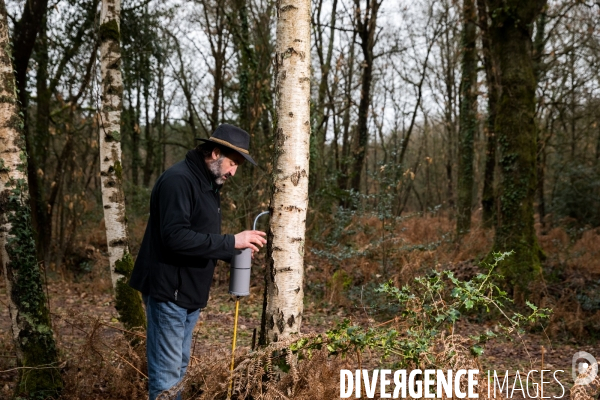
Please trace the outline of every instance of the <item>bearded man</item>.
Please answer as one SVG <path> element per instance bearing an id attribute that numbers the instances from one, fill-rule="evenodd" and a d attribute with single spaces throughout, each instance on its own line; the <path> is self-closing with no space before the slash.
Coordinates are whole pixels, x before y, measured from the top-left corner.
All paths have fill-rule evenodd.
<path id="1" fill-rule="evenodd" d="M 225 181 L 233 177 L 238 167 L 246 161 L 256 165 L 248 150 L 250 139 L 248 133 L 233 125 L 221 124 L 209 139 L 201 139 L 204 143 L 187 153 L 186 158 L 165 171 L 157 180 L 152 190 L 150 202 L 150 216 L 139 253 L 130 280 L 130 285 L 142 293 L 147 315 L 147 352 L 149 387 L 149 399 L 154 400 L 163 391 L 168 390 L 179 383 L 185 374 L 190 357 L 192 334 L 202 308 L 206 308 L 216 260 L 230 261 L 236 251 L 248 248 L 255 252 L 266 243 L 264 232 L 249 230 L 233 235 L 221 233 L 220 190 Z"/>

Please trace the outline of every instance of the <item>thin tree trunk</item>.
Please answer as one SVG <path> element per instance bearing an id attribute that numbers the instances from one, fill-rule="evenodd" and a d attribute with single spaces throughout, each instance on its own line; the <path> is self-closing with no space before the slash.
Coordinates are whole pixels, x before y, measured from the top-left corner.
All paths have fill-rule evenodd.
<path id="1" fill-rule="evenodd" d="M 499 0 L 488 0 L 490 14 L 492 18 L 491 30 L 492 50 L 499 67 L 499 82 L 502 88 L 499 101 L 495 126 L 498 137 L 500 156 L 499 162 L 501 174 L 498 214 L 493 251 L 515 251 L 514 255 L 501 265 L 500 269 L 509 284 L 522 291 L 526 291 L 530 282 L 539 276 L 541 269 L 540 258 L 543 254 L 539 246 L 534 227 L 534 208 L 533 204 L 536 190 L 536 156 L 535 93 L 536 83 L 533 66 L 530 26 L 541 11 L 546 1 L 540 0 L 525 2 L 518 0 L 503 1 Z"/>
<path id="2" fill-rule="evenodd" d="M 455 207 L 454 190 L 454 182 L 453 165 L 455 158 L 455 142 L 456 137 L 455 114 L 455 105 L 456 101 L 455 94 L 455 72 L 453 56 L 451 30 L 448 26 L 443 35 L 444 39 L 443 44 L 445 47 L 445 56 L 446 62 L 444 74 L 447 97 L 447 101 L 445 105 L 444 120 L 447 132 L 446 161 L 445 167 L 446 173 L 446 194 L 448 205 L 448 212 L 451 219 L 454 217 Z M 446 24 L 448 24 L 447 17 L 446 15 Z"/>
<path id="3" fill-rule="evenodd" d="M 23 126 L 19 111 L 13 67 L 11 62 L 10 43 L 5 2 L 0 0 L 0 68 L 2 79 L 0 83 L 0 208 L 0 261 L 9 295 L 7 301 L 11 321 L 12 335 L 16 351 L 19 376 L 15 397 L 40 398 L 57 397 L 62 387 L 62 382 L 57 363 L 58 355 L 52 331 L 50 317 L 40 269 L 36 257 L 36 250 L 31 220 L 31 212 L 27 173 L 27 159 L 24 147 Z"/>
<path id="4" fill-rule="evenodd" d="M 132 152 L 132 166 L 131 164 L 132 182 L 136 187 L 139 183 L 139 170 L 141 166 L 140 144 L 141 128 L 141 95 L 142 91 L 141 84 L 141 74 L 143 73 L 141 65 L 143 61 L 138 58 L 136 53 L 134 59 L 138 61 L 133 63 L 134 67 L 140 68 L 134 73 L 136 73 L 136 81 L 137 85 L 136 92 L 136 106 L 133 110 L 133 113 L 132 138 L 131 148 Z M 142 56 L 141 52 L 138 56 Z M 131 101 L 130 103 L 130 109 L 131 107 Z"/>
<path id="5" fill-rule="evenodd" d="M 354 72 L 355 43 L 357 34 L 355 29 L 350 46 L 350 50 L 348 60 L 348 73 L 346 81 L 345 90 L 344 111 L 342 119 L 342 127 L 343 131 L 342 136 L 342 146 L 340 160 L 340 169 L 338 179 L 338 186 L 343 191 L 347 190 L 350 170 L 350 118 L 352 106 L 352 83 Z M 350 202 L 349 196 L 345 193 L 343 193 L 341 202 L 344 207 L 348 207 Z"/>
<path id="6" fill-rule="evenodd" d="M 351 187 L 355 192 L 360 192 L 361 180 L 362 172 L 365 161 L 369 133 L 368 128 L 368 115 L 370 107 L 374 54 L 373 54 L 376 38 L 377 20 L 380 3 L 376 0 L 367 3 L 364 19 L 360 12 L 360 0 L 355 0 L 355 9 L 357 13 L 356 21 L 358 33 L 361 40 L 360 44 L 362 51 L 364 60 L 362 66 L 363 70 L 361 80 L 361 94 L 358 111 L 357 132 L 357 141 L 353 153 L 354 164 L 351 179 Z"/>
<path id="7" fill-rule="evenodd" d="M 495 121 L 497 110 L 498 89 L 497 74 L 498 74 L 497 67 L 492 56 L 489 33 L 488 15 L 485 0 L 477 0 L 479 24 L 482 40 L 482 47 L 483 59 L 486 76 L 488 95 L 488 112 L 485 130 L 486 136 L 486 146 L 484 176 L 482 199 L 482 214 L 483 226 L 488 229 L 494 226 L 495 211 L 494 174 L 496 166 L 496 146 Z"/>
<path id="8" fill-rule="evenodd" d="M 143 180 L 142 180 L 144 187 L 149 187 L 154 167 L 155 148 L 154 143 L 154 139 L 152 133 L 152 128 L 149 115 L 150 101 L 149 103 L 150 98 L 149 89 L 150 83 L 149 79 L 144 79 L 144 94 L 145 116 L 145 131 L 146 158 L 143 170 Z M 149 60 L 145 59 L 147 63 L 145 68 L 150 69 Z"/>
<path id="9" fill-rule="evenodd" d="M 546 212 L 544 192 L 546 158 L 546 149 L 545 151 L 546 139 L 542 134 L 548 130 L 537 129 L 537 155 L 536 159 L 537 175 L 537 196 L 539 221 L 544 232 L 546 228 L 545 220 Z M 546 13 L 542 12 L 537 20 L 536 29 L 536 33 L 533 45 L 533 49 L 534 73 L 536 81 L 536 88 L 543 76 L 545 71 L 543 60 L 544 46 L 545 41 Z M 575 120 L 574 115 L 572 120 Z"/>
<path id="10" fill-rule="evenodd" d="M 474 0 L 463 0 L 462 65 L 461 97 L 460 110 L 460 119 L 458 155 L 457 216 L 457 235 L 462 236 L 471 229 L 471 214 L 473 194 L 473 167 L 474 149 L 473 144 L 477 126 L 477 58 L 476 41 L 477 37 L 476 28 L 476 12 Z"/>
<path id="11" fill-rule="evenodd" d="M 331 71 L 331 62 L 333 54 L 333 50 L 337 17 L 337 12 L 338 0 L 333 0 L 330 19 L 329 34 L 327 45 L 325 45 L 323 38 L 324 29 L 320 26 L 313 26 L 313 31 L 315 35 L 316 45 L 316 50 L 319 62 L 321 73 L 317 96 L 317 100 L 315 106 L 314 131 L 311 137 L 314 142 L 314 154 L 316 156 L 311 158 L 311 163 L 310 191 L 313 192 L 319 188 L 326 168 L 327 160 L 325 156 L 325 144 L 329 114 L 329 110 L 334 104 L 326 104 L 327 95 L 331 90 L 328 85 L 330 84 L 329 76 Z M 320 0 L 317 4 L 317 11 L 316 22 L 320 25 L 320 17 L 323 6 L 323 0 Z"/>
<path id="12" fill-rule="evenodd" d="M 50 122 L 50 102 L 52 94 L 48 86 L 48 67 L 49 57 L 48 52 L 47 23 L 47 19 L 43 18 L 40 29 L 35 51 L 35 56 L 37 63 L 36 79 L 37 101 L 37 109 L 35 136 L 36 134 L 35 146 L 29 156 L 34 159 L 39 160 L 39 169 L 46 172 L 46 164 L 48 157 L 44 156 L 48 151 L 50 140 L 49 128 Z M 40 207 L 40 220 L 44 222 L 37 227 L 40 233 L 37 238 L 37 253 L 44 261 L 47 266 L 50 258 L 50 249 L 52 240 L 51 223 L 52 219 L 48 208 Z M 40 199 L 44 199 L 47 195 L 44 192 L 43 185 L 40 185 L 39 192 Z"/>
<path id="13" fill-rule="evenodd" d="M 120 0 L 106 0 L 102 2 L 100 33 L 100 55 L 102 86 L 102 107 L 99 120 L 100 124 L 100 161 L 101 185 L 111 278 L 116 299 L 116 307 L 121 321 L 127 329 L 145 326 L 145 318 L 139 293 L 127 285 L 127 281 L 133 268 L 133 259 L 129 252 L 129 248 L 125 209 L 125 201 L 122 183 L 121 144 L 121 120 L 123 85 L 120 67 L 121 61 L 119 20 L 120 12 Z"/>
<path id="14" fill-rule="evenodd" d="M 159 176 L 164 170 L 166 151 L 165 143 L 164 120 L 164 107 L 165 103 L 164 94 L 164 73 L 161 67 L 159 68 L 157 86 L 157 100 L 155 114 L 156 115 L 154 125 L 158 132 L 158 143 L 160 147 L 157 152 L 159 156 L 155 157 L 155 167 L 158 171 Z M 161 65 L 162 60 L 159 60 L 159 65 Z"/>
<path id="15" fill-rule="evenodd" d="M 42 22 L 46 14 L 48 0 L 26 0 L 21 17 L 15 24 L 12 46 L 14 50 L 14 71 L 20 104 L 23 115 L 23 132 L 25 140 L 25 147 L 27 154 L 34 155 L 36 142 L 31 136 L 28 128 L 29 124 L 28 111 L 27 70 L 39 31 L 43 26 Z M 38 168 L 36 157 L 30 157 L 27 163 L 27 171 L 30 194 L 31 215 L 34 232 L 44 232 L 40 228 L 46 225 L 43 200 L 37 172 Z"/>
<path id="16" fill-rule="evenodd" d="M 275 142 L 275 163 L 273 171 L 273 189 L 270 206 L 271 216 L 267 254 L 266 291 L 262 320 L 260 342 L 264 344 L 281 340 L 300 330 L 303 312 L 303 291 L 305 226 L 308 201 L 308 183 L 310 124 L 310 4 L 310 0 L 294 1 L 288 0 L 278 3 L 277 8 L 276 82 L 277 86 L 277 128 Z"/>

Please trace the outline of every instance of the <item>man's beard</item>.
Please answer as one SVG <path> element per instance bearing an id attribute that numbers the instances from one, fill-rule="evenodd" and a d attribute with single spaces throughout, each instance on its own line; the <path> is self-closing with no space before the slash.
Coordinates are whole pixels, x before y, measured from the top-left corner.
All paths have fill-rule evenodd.
<path id="1" fill-rule="evenodd" d="M 226 181 L 225 180 L 221 171 L 222 169 L 223 156 L 221 156 L 216 160 L 210 161 L 208 164 L 208 168 L 214 180 L 217 185 L 222 185 Z M 227 173 L 228 177 L 231 175 Z"/>

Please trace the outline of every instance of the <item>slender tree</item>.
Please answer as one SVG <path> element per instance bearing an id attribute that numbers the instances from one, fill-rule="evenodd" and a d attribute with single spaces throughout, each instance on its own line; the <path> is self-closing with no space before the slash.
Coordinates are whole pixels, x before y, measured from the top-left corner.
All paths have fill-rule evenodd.
<path id="1" fill-rule="evenodd" d="M 353 153 L 354 164 L 351 181 L 351 188 L 358 192 L 360 191 L 360 187 L 362 172 L 365 160 L 369 134 L 368 127 L 368 116 L 371 100 L 371 92 L 374 62 L 374 47 L 376 43 L 377 18 L 382 1 L 374 0 L 368 1 L 364 10 L 361 9 L 360 0 L 354 0 L 356 16 L 356 26 L 360 40 L 360 46 L 362 50 L 363 56 L 361 83 L 361 92 L 360 101 L 358 109 L 357 134 L 357 139 Z"/>
<path id="2" fill-rule="evenodd" d="M 313 110 L 313 133 L 311 136 L 311 164 L 310 191 L 318 190 L 321 186 L 320 182 L 326 176 L 325 171 L 327 164 L 326 149 L 325 144 L 330 112 L 334 104 L 327 104 L 329 96 L 333 90 L 329 86 L 331 82 L 329 78 L 331 74 L 337 15 L 338 0 L 333 0 L 329 22 L 329 31 L 327 41 L 324 37 L 325 28 L 321 26 L 321 14 L 323 10 L 324 0 L 319 0 L 316 4 L 315 16 L 313 15 L 312 27 L 316 53 L 321 73 L 316 100 Z"/>
<path id="3" fill-rule="evenodd" d="M 43 22 L 47 14 L 48 0 L 26 0 L 21 17 L 14 25 L 13 47 L 14 51 L 14 70 L 18 92 L 18 98 L 23 111 L 24 135 L 27 154 L 34 154 L 35 144 L 29 133 L 28 113 L 26 111 L 28 107 L 27 73 L 30 61 L 39 31 L 45 26 Z M 31 157 L 27 164 L 28 179 L 31 192 L 32 222 L 36 232 L 44 232 L 44 227 L 48 222 L 45 218 L 43 201 L 37 173 L 38 165 L 35 157 Z M 38 243 L 44 247 L 46 240 L 41 234 Z M 38 249 L 41 255 L 44 249 Z"/>
<path id="4" fill-rule="evenodd" d="M 0 260 L 9 295 L 8 304 L 19 370 L 19 380 L 16 391 L 16 397 L 39 398 L 57 397 L 62 387 L 62 381 L 57 367 L 58 355 L 51 327 L 49 312 L 40 269 L 36 257 L 36 248 L 32 226 L 27 171 L 27 160 L 23 130 L 23 122 L 19 114 L 16 86 L 10 52 L 11 48 L 8 30 L 7 15 L 4 1 L 0 0 L 0 68 L 2 78 L 0 87 Z"/>
<path id="5" fill-rule="evenodd" d="M 471 214 L 473 194 L 473 164 L 474 150 L 473 146 L 477 125 L 477 65 L 476 42 L 477 38 L 476 27 L 476 10 L 474 0 L 463 0 L 462 59 L 462 79 L 460 89 L 461 93 L 459 138 L 458 151 L 458 181 L 457 190 L 458 194 L 457 209 L 457 233 L 460 237 L 470 230 L 471 224 Z"/>
<path id="6" fill-rule="evenodd" d="M 526 291 L 529 283 L 540 273 L 542 252 L 538 243 L 534 226 L 534 200 L 536 189 L 536 155 L 535 92 L 536 84 L 532 56 L 531 26 L 544 7 L 546 0 L 535 0 L 524 2 L 517 0 L 488 0 L 488 9 L 491 19 L 490 32 L 493 56 L 498 61 L 500 94 L 495 125 L 499 146 L 500 185 L 499 192 L 499 207 L 495 232 L 494 251 L 515 251 L 515 254 L 501 265 L 501 270 L 510 285 L 517 286 L 520 291 Z"/>
<path id="7" fill-rule="evenodd" d="M 494 178 L 494 173 L 496 166 L 496 151 L 497 143 L 495 131 L 495 121 L 497 109 L 498 91 L 497 77 L 498 71 L 493 59 L 491 49 L 487 8 L 486 4 L 486 0 L 477 0 L 478 15 L 481 37 L 483 60 L 485 71 L 488 95 L 487 108 L 487 116 L 486 125 L 484 129 L 486 136 L 486 145 L 482 200 L 482 216 L 484 228 L 492 228 L 494 224 L 495 207 Z"/>
<path id="8" fill-rule="evenodd" d="M 99 117 L 99 125 L 101 186 L 111 277 L 116 299 L 116 307 L 122 323 L 129 329 L 135 327 L 145 326 L 145 318 L 139 294 L 126 283 L 133 268 L 133 260 L 129 248 L 125 209 L 125 199 L 122 185 L 121 142 L 121 120 L 123 85 L 120 67 L 121 60 L 119 22 L 120 10 L 120 0 L 103 0 L 102 4 L 100 32 L 100 55 L 102 86 L 102 106 Z"/>
<path id="9" fill-rule="evenodd" d="M 276 44 L 277 126 L 275 142 L 275 157 L 273 171 L 273 187 L 270 206 L 271 221 L 268 236 L 266 287 L 261 330 L 261 344 L 278 341 L 300 330 L 303 311 L 303 291 L 305 224 L 308 202 L 309 145 L 310 137 L 310 17 L 310 0 L 295 1 L 285 0 L 277 4 L 277 37 Z"/>
<path id="10" fill-rule="evenodd" d="M 537 162 L 537 208 L 540 222 L 544 230 L 546 227 L 545 220 L 546 212 L 546 208 L 544 192 L 546 155 L 545 136 L 542 129 L 537 129 Z M 546 12 L 542 12 L 537 20 L 536 27 L 536 32 L 533 45 L 534 75 L 536 79 L 536 89 L 544 75 L 545 69 L 543 58 L 545 39 L 546 16 Z"/>

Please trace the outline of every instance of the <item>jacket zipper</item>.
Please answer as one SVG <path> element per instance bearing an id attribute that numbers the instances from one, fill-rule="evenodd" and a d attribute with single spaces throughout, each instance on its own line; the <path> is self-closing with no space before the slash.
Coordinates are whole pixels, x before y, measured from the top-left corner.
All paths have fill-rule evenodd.
<path id="1" fill-rule="evenodd" d="M 179 268 L 177 269 L 178 273 L 178 284 L 177 288 L 174 293 L 174 298 L 176 302 L 177 300 L 179 288 L 181 287 L 181 269 Z"/>

